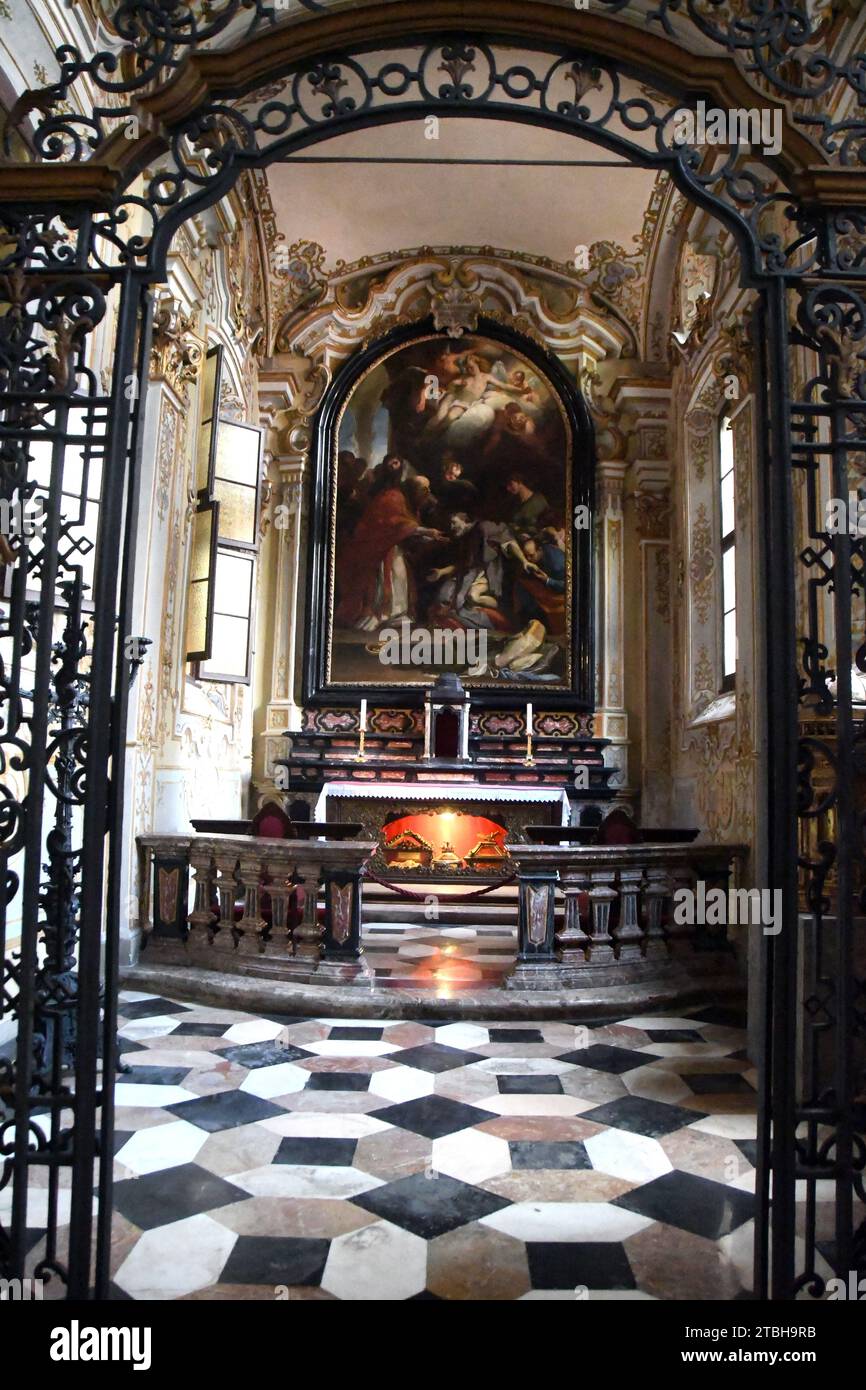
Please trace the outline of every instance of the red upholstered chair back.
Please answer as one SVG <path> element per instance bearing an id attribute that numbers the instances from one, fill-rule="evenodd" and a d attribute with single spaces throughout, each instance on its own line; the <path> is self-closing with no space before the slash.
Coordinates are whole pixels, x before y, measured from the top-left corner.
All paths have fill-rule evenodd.
<path id="1" fill-rule="evenodd" d="M 639 843 L 641 839 L 641 834 L 637 826 L 629 815 L 617 807 L 605 819 L 599 828 L 598 843 L 604 845 L 627 845 Z"/>
<path id="2" fill-rule="evenodd" d="M 250 829 L 251 835 L 259 837 L 280 838 L 292 838 L 292 829 L 290 819 L 282 807 L 275 803 L 266 803 L 253 818 Z"/>

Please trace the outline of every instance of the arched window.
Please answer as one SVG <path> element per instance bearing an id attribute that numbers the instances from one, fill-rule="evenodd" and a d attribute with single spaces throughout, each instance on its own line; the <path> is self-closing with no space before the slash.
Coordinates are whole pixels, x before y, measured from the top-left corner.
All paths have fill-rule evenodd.
<path id="1" fill-rule="evenodd" d="M 734 690 L 737 655 L 736 594 L 735 473 L 734 439 L 731 419 L 726 415 L 722 415 L 719 425 L 718 446 L 719 473 L 718 477 L 721 557 L 720 618 L 722 690 Z"/>

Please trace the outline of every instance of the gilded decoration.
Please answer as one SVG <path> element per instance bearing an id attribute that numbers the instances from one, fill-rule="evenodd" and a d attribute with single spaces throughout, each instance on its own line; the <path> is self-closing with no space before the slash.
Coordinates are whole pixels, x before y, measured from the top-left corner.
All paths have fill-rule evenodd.
<path id="1" fill-rule="evenodd" d="M 246 406 L 243 397 L 226 374 L 222 382 L 220 393 L 219 409 L 221 416 L 238 421 L 243 420 L 246 416 Z"/>
<path id="2" fill-rule="evenodd" d="M 816 336 L 821 344 L 821 356 L 831 369 L 840 395 L 846 398 L 861 396 L 860 383 L 866 370 L 866 360 L 861 332 L 853 333 L 847 325 L 842 329 L 829 324 L 823 324 L 816 330 Z"/>
<path id="3" fill-rule="evenodd" d="M 431 307 L 434 325 L 437 331 L 447 331 L 453 338 L 458 338 L 468 331 L 472 332 L 477 329 L 478 321 L 482 308 L 481 300 L 472 288 L 455 283 L 452 277 L 441 274 L 433 277 L 433 283 L 447 281 L 440 290 L 435 290 L 431 295 Z"/>
<path id="4" fill-rule="evenodd" d="M 657 491 L 641 490 L 634 493 L 638 533 L 641 539 L 666 539 L 670 536 L 671 502 L 669 489 Z"/>
<path id="5" fill-rule="evenodd" d="M 714 589 L 715 559 L 712 541 L 712 531 L 705 503 L 701 503 L 698 507 L 691 531 L 689 571 L 691 597 L 700 623 L 707 624 Z"/>
<path id="6" fill-rule="evenodd" d="M 751 689 L 745 676 L 737 675 L 736 719 L 728 719 L 705 725 L 693 731 L 690 741 L 697 763 L 696 794 L 697 806 L 708 835 L 720 843 L 751 840 L 754 830 L 754 804 L 757 757 L 754 745 Z"/>
<path id="7" fill-rule="evenodd" d="M 468 866 L 483 870 L 493 865 L 498 867 L 508 860 L 508 855 L 499 839 L 495 834 L 492 833 L 481 837 L 467 854 L 465 861 Z"/>
<path id="8" fill-rule="evenodd" d="M 160 521 L 165 520 L 169 506 L 173 473 L 176 457 L 180 423 L 180 413 L 176 407 L 164 394 L 160 406 L 160 416 L 156 455 L 156 501 L 157 515 Z"/>
<path id="9" fill-rule="evenodd" d="M 415 831 L 406 829 L 384 842 L 384 858 L 388 866 L 406 870 L 430 866 L 433 861 L 433 845 Z"/>
<path id="10" fill-rule="evenodd" d="M 706 646 L 702 644 L 698 651 L 697 659 L 694 667 L 692 697 L 694 704 L 698 705 L 703 701 L 712 697 L 715 692 L 715 671 Z"/>
<path id="11" fill-rule="evenodd" d="M 747 324 L 741 319 L 735 319 L 726 324 L 720 329 L 713 367 L 715 375 L 724 382 L 731 376 L 735 377 L 741 395 L 746 395 L 751 388 L 753 361 L 753 346 Z"/>
<path id="12" fill-rule="evenodd" d="M 166 381 L 186 409 L 190 406 L 190 387 L 196 380 L 203 355 L 203 344 L 195 333 L 195 317 L 183 311 L 172 295 L 166 294 L 159 299 L 154 311 L 150 367 L 150 378 Z"/>
<path id="13" fill-rule="evenodd" d="M 669 621 L 671 613 L 670 574 L 670 554 L 669 547 L 665 545 L 655 547 L 656 580 L 655 585 L 655 607 L 657 615 L 665 621 Z"/>
<path id="14" fill-rule="evenodd" d="M 718 282 L 719 262 L 714 255 L 706 253 L 691 241 L 687 241 L 683 244 L 676 284 L 679 297 L 677 338 L 679 342 L 687 343 L 691 350 L 704 341 L 710 320 L 709 311 Z"/>
<path id="15" fill-rule="evenodd" d="M 751 510 L 752 438 L 751 408 L 747 405 L 737 416 L 733 424 L 735 473 L 735 500 L 737 525 L 742 526 L 749 517 Z"/>
<path id="16" fill-rule="evenodd" d="M 586 321 L 604 323 L 609 355 L 636 356 L 645 274 L 646 250 L 629 253 L 609 242 L 590 247 L 588 269 L 492 247 L 431 247 L 387 253 L 326 271 L 321 248 L 307 242 L 308 258 L 292 263 L 307 288 L 287 304 L 277 323 L 274 346 L 276 352 L 299 351 L 311 356 L 317 345 L 332 368 L 362 341 L 369 341 L 394 327 L 433 316 L 448 330 L 472 331 L 477 313 L 517 327 L 567 360 L 576 360 L 585 345 L 580 326 Z M 353 333 L 355 343 L 345 342 L 347 333 Z"/>
<path id="17" fill-rule="evenodd" d="M 699 406 L 689 412 L 687 418 L 689 444 L 688 453 L 691 469 L 697 481 L 704 482 L 711 457 L 713 416 L 705 407 Z"/>
<path id="18" fill-rule="evenodd" d="M 227 239 L 225 262 L 230 301 L 229 315 L 236 334 L 246 347 L 259 355 L 267 354 L 269 303 L 266 286 L 270 271 L 265 269 L 264 259 L 269 250 L 258 242 L 257 228 L 261 226 L 259 202 L 259 185 L 247 174 L 238 182 L 237 193 L 244 215 L 239 219 Z"/>
<path id="19" fill-rule="evenodd" d="M 668 437 L 666 425 L 659 426 L 642 426 L 640 430 L 640 457 L 644 459 L 659 461 L 667 459 L 668 450 Z"/>

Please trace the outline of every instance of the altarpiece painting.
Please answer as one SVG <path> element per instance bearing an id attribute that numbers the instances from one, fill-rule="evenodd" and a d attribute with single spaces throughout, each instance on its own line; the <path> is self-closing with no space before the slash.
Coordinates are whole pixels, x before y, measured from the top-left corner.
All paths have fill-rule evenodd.
<path id="1" fill-rule="evenodd" d="M 342 397 L 329 432 L 331 488 L 326 541 L 327 632 L 324 683 L 329 690 L 429 685 L 443 669 L 456 670 L 466 685 L 511 693 L 519 690 L 572 691 L 574 676 L 574 499 L 575 425 L 562 395 L 543 366 L 506 341 L 479 334 L 452 339 L 441 334 L 421 336 L 373 356 Z"/>

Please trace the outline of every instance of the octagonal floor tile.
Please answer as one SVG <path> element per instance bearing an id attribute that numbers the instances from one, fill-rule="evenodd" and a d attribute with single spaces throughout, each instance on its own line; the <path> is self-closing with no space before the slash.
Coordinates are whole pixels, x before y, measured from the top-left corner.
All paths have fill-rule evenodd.
<path id="1" fill-rule="evenodd" d="M 440 1298 L 452 1300 L 515 1300 L 521 1298 L 530 1288 L 529 1268 L 525 1244 L 488 1227 L 473 1223 L 437 1237 L 428 1243 L 427 1289 Z"/>
<path id="2" fill-rule="evenodd" d="M 322 1288 L 343 1300 L 362 1301 L 387 1301 L 408 1299 L 423 1291 L 426 1285 L 427 1241 L 387 1221 L 377 1221 L 372 1224 L 332 1240 L 321 1283 Z"/>
<path id="3" fill-rule="evenodd" d="M 234 1175 L 232 1181 L 234 1185 L 256 1197 L 349 1199 L 383 1185 L 381 1179 L 352 1167 L 336 1166 L 322 1167 L 280 1164 L 261 1167 Z"/>
<path id="4" fill-rule="evenodd" d="M 174 1120 L 166 1124 L 148 1127 L 132 1135 L 116 1154 L 117 1161 L 136 1174 L 152 1173 L 177 1164 L 191 1162 L 208 1139 L 204 1131 L 184 1120 Z"/>
<path id="5" fill-rule="evenodd" d="M 115 1275 L 115 1283 L 132 1298 L 148 1300 L 169 1300 L 176 1299 L 216 1283 L 238 1237 L 235 1233 L 205 1214 L 199 1214 L 170 1224 L 145 1231 Z"/>
<path id="6" fill-rule="evenodd" d="M 506 1140 L 484 1133 L 474 1127 L 433 1140 L 432 1149 L 432 1166 L 438 1172 L 446 1174 L 466 1183 L 478 1183 L 510 1171 L 512 1164 L 509 1144 Z"/>
<path id="7" fill-rule="evenodd" d="M 589 1242 L 622 1241 L 651 1224 L 651 1219 L 632 1212 L 626 1212 L 610 1203 L 535 1202 L 514 1204 L 480 1219 L 482 1223 L 513 1237 L 528 1242 Z"/>
<path id="8" fill-rule="evenodd" d="M 647 1136 L 616 1130 L 609 1130 L 583 1141 L 594 1169 L 634 1183 L 648 1182 L 672 1170 L 673 1166 L 667 1154 L 658 1140 Z"/>

